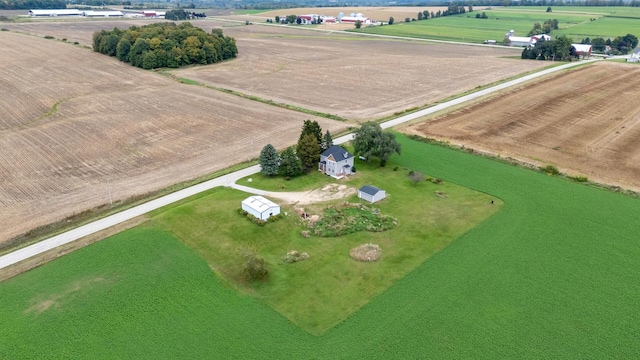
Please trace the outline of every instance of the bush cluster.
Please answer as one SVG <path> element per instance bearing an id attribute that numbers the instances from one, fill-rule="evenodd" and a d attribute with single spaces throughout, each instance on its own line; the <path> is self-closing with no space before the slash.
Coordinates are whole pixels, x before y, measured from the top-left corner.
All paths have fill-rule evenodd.
<path id="1" fill-rule="evenodd" d="M 257 218 L 241 208 L 239 208 L 238 211 L 239 214 L 247 218 L 254 223 L 258 225 L 263 226 L 268 222 L 275 222 L 285 217 L 282 213 L 281 213 L 277 215 L 271 216 L 265 221 Z"/>
<path id="2" fill-rule="evenodd" d="M 314 224 L 314 234 L 323 237 L 331 237 L 340 236 L 360 231 L 381 232 L 392 228 L 396 226 L 397 220 L 390 216 L 382 215 L 378 209 L 375 209 L 359 204 L 344 203 L 341 207 L 330 207 L 324 210 L 322 219 Z"/>
<path id="3" fill-rule="evenodd" d="M 120 60 L 145 69 L 161 68 L 162 67 L 177 68 L 181 66 L 193 64 L 210 64 L 233 58 L 238 54 L 235 39 L 223 35 L 222 29 L 213 29 L 211 35 L 187 22 L 178 24 L 168 22 L 146 25 L 141 27 L 133 26 L 126 30 L 115 28 L 111 31 L 102 30 L 93 34 L 93 50 L 110 56 L 115 56 Z"/>

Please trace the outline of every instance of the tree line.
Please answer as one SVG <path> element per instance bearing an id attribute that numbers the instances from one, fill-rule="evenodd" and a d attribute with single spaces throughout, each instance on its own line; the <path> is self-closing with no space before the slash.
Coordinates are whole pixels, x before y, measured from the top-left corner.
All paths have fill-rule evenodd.
<path id="1" fill-rule="evenodd" d="M 576 49 L 572 45 L 573 41 L 566 36 L 563 35 L 553 40 L 547 40 L 541 39 L 535 43 L 535 46 L 523 50 L 521 57 L 523 59 L 554 60 L 569 61 L 573 58 L 577 57 Z"/>
<path id="2" fill-rule="evenodd" d="M 199 13 L 186 11 L 183 9 L 177 9 L 175 10 L 171 10 L 166 12 L 165 17 L 166 20 L 178 21 L 196 18 L 205 18 L 206 16 L 205 12 Z"/>
<path id="3" fill-rule="evenodd" d="M 66 1 L 62 0 L 4 0 L 0 2 L 0 9 L 5 10 L 17 10 L 40 9 L 66 9 Z"/>
<path id="4" fill-rule="evenodd" d="M 591 39 L 588 37 L 581 40 L 581 44 L 591 44 L 594 52 L 598 52 L 602 53 L 606 52 L 606 47 L 609 46 L 611 50 L 610 51 L 615 54 L 616 52 L 622 54 L 626 54 L 633 49 L 638 45 L 638 37 L 632 34 L 627 34 L 623 36 L 618 36 L 611 40 L 610 38 L 606 39 L 599 37 Z"/>
<path id="5" fill-rule="evenodd" d="M 130 63 L 134 66 L 149 69 L 165 67 L 173 68 L 193 64 L 211 64 L 235 57 L 238 51 L 236 46 L 235 39 L 223 35 L 222 29 L 212 29 L 211 35 L 187 22 L 178 24 L 167 22 L 147 25 L 141 27 L 133 26 L 125 30 L 121 30 L 116 27 L 112 31 L 102 30 L 93 34 L 93 47 L 94 51 L 107 55 L 116 57 L 121 61 Z"/>

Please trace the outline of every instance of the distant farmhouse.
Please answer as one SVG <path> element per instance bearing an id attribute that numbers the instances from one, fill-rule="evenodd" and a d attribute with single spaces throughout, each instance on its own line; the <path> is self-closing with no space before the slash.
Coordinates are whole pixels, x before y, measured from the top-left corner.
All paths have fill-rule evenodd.
<path id="1" fill-rule="evenodd" d="M 323 152 L 320 156 L 319 166 L 318 169 L 325 174 L 338 179 L 348 175 L 353 174 L 354 156 L 340 146 L 336 145 L 333 145 Z"/>
<path id="2" fill-rule="evenodd" d="M 509 45 L 517 47 L 530 47 L 535 45 L 538 41 L 542 40 L 542 39 L 546 41 L 551 40 L 550 36 L 546 34 L 541 34 L 529 37 L 522 37 L 514 36 L 515 32 L 514 30 L 510 30 L 509 32 L 505 34 L 505 38 L 509 40 Z"/>

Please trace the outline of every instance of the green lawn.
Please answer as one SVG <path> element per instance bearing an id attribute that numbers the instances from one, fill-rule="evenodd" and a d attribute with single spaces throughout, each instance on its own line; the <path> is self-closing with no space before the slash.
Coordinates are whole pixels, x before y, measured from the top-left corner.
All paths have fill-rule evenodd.
<path id="1" fill-rule="evenodd" d="M 354 31 L 362 31 L 370 33 L 454 41 L 481 43 L 485 40 L 495 40 L 501 42 L 508 30 L 514 30 L 517 36 L 526 36 L 536 21 L 542 24 L 545 20 L 554 19 L 559 20 L 559 30 L 552 32 L 553 37 L 566 35 L 578 41 L 588 36 L 592 38 L 597 37 L 612 38 L 630 33 L 640 36 L 640 10 L 633 8 L 618 7 L 606 8 L 595 7 L 589 8 L 559 7 L 551 13 L 545 13 L 546 7 L 509 7 L 484 10 L 489 19 L 476 19 L 475 14 L 484 12 L 478 11 L 457 15 L 407 23 L 397 21 L 394 25 L 369 27 Z M 633 18 L 620 18 L 619 16 L 635 17 Z"/>
<path id="2" fill-rule="evenodd" d="M 496 198 L 452 184 L 437 185 L 425 182 L 414 185 L 408 180 L 405 169 L 379 168 L 376 164 L 357 163 L 359 171 L 356 175 L 339 183 L 358 188 L 365 184 L 374 184 L 385 189 L 390 196 L 376 206 L 382 213 L 396 218 L 399 225 L 393 229 L 382 232 L 359 232 L 337 237 L 323 238 L 315 236 L 303 238 L 300 231 L 307 229 L 289 205 L 282 208 L 291 215 L 277 222 L 261 227 L 241 217 L 236 211 L 247 194 L 229 189 L 218 189 L 195 201 L 154 213 L 152 219 L 153 224 L 170 232 L 194 249 L 232 286 L 263 300 L 290 320 L 312 334 L 321 334 L 334 326 L 467 231 L 501 208 L 501 201 Z M 269 263 L 270 279 L 263 283 L 246 284 L 242 275 L 243 251 L 252 248 Z M 370 242 L 380 245 L 383 251 L 383 259 L 375 263 L 358 263 L 349 257 L 349 250 L 361 244 Z M 307 177 L 298 177 L 288 182 L 294 188 L 314 188 L 335 180 L 314 171 Z M 272 190 L 275 185 L 285 181 L 281 178 L 265 178 L 258 174 L 250 184 L 244 180 L 239 182 Z M 282 259 L 291 250 L 309 252 L 311 260 L 293 264 L 284 263 Z M 304 207 L 309 214 L 320 214 L 328 205 L 324 203 Z M 435 197 L 435 191 L 446 192 L 447 198 Z M 344 200 L 355 202 L 359 201 L 355 195 Z M 309 183 L 309 179 L 315 179 L 316 184 Z M 344 199 L 330 204 L 340 204 Z"/>
<path id="3" fill-rule="evenodd" d="M 312 336 L 296 327 L 263 302 L 233 291 L 214 277 L 203 260 L 171 236 L 157 230 L 135 229 L 98 243 L 0 284 L 0 358 L 239 358 L 392 359 L 425 358 L 450 359 L 635 358 L 640 351 L 640 242 L 640 200 L 434 145 L 414 142 L 400 135 L 404 153 L 392 161 L 446 180 L 505 200 L 501 210 L 436 254 L 323 336 Z M 27 310 L 50 298 L 60 304 L 39 313 Z"/>

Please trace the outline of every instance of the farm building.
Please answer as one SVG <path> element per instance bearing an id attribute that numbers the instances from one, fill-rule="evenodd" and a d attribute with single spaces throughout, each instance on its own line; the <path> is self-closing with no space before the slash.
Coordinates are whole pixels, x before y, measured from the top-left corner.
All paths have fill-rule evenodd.
<path id="1" fill-rule="evenodd" d="M 91 18 L 100 17 L 123 17 L 124 13 L 120 11 L 82 11 L 82 16 Z"/>
<path id="2" fill-rule="evenodd" d="M 164 18 L 166 13 L 166 12 L 147 11 L 142 11 L 142 13 L 143 17 L 152 18 Z"/>
<path id="3" fill-rule="evenodd" d="M 334 144 L 322 153 L 321 152 L 318 170 L 329 176 L 339 179 L 345 176 L 353 173 L 354 160 L 354 156 L 340 146 Z"/>
<path id="4" fill-rule="evenodd" d="M 532 36 L 530 41 L 532 45 L 541 40 L 542 40 L 546 41 L 551 40 L 551 36 L 550 36 L 546 34 L 538 34 L 540 35 L 536 35 Z"/>
<path id="5" fill-rule="evenodd" d="M 374 203 L 383 199 L 387 196 L 385 190 L 380 189 L 371 185 L 365 185 L 358 190 L 358 197 L 371 203 Z"/>
<path id="6" fill-rule="evenodd" d="M 510 46 L 523 47 L 528 47 L 532 45 L 531 38 L 529 37 L 525 37 L 509 36 L 508 38 L 510 42 Z"/>
<path id="7" fill-rule="evenodd" d="M 56 17 L 60 16 L 71 17 L 78 17 L 83 14 L 77 9 L 49 9 L 47 10 L 30 10 L 28 14 L 32 17 Z"/>
<path id="8" fill-rule="evenodd" d="M 592 45 L 588 44 L 572 44 L 572 47 L 575 48 L 577 56 L 582 56 L 583 58 L 592 56 L 591 55 L 592 49 Z"/>
<path id="9" fill-rule="evenodd" d="M 280 214 L 280 206 L 273 202 L 261 196 L 251 196 L 246 199 L 242 201 L 241 209 L 261 220 L 266 220 L 270 217 Z"/>
<path id="10" fill-rule="evenodd" d="M 636 48 L 633 53 L 627 60 L 627 62 L 630 62 L 635 63 L 640 62 L 640 48 Z"/>

